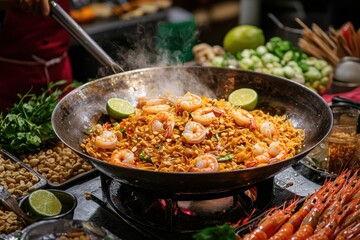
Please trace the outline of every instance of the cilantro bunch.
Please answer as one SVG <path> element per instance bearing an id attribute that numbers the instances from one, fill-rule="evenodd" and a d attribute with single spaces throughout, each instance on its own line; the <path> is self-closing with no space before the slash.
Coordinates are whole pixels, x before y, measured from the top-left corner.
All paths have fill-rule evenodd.
<path id="1" fill-rule="evenodd" d="M 23 96 L 19 95 L 20 101 L 14 104 L 12 108 L 9 109 L 7 114 L 4 116 L 0 113 L 0 146 L 14 154 L 18 154 L 30 152 L 36 152 L 46 148 L 52 144 L 56 143 L 57 139 L 56 135 L 53 130 L 51 123 L 51 115 L 61 95 L 67 90 L 70 85 L 61 90 L 57 88 L 65 83 L 65 81 L 59 81 L 54 83 L 49 83 L 47 89 L 43 89 L 41 94 L 39 95 L 34 94 L 30 91 Z"/>

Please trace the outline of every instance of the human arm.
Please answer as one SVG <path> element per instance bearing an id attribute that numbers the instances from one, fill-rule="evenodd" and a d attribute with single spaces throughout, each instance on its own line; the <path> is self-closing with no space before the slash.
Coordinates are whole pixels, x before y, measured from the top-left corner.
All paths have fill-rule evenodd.
<path id="1" fill-rule="evenodd" d="M 2 10 L 10 8 L 20 8 L 28 12 L 32 12 L 36 14 L 41 14 L 44 16 L 49 16 L 50 12 L 50 9 L 49 0 L 0 0 L 0 10 Z"/>

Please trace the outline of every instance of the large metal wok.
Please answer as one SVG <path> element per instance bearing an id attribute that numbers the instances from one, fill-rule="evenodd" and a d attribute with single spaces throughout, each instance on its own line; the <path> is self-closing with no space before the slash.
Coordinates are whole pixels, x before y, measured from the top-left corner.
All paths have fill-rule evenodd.
<path id="1" fill-rule="evenodd" d="M 87 159 L 101 172 L 123 183 L 139 188 L 166 193 L 204 193 L 221 192 L 249 186 L 255 184 L 272 176 L 291 165 L 302 158 L 327 136 L 332 126 L 332 113 L 326 102 L 316 93 L 301 85 L 285 79 L 269 75 L 253 72 L 231 69 L 204 67 L 165 67 L 143 69 L 116 74 L 90 82 L 72 91 L 59 102 L 52 115 L 52 123 L 55 133 L 63 142 L 80 155 Z M 160 95 L 166 91 L 171 91 L 176 94 L 184 94 L 187 90 L 200 95 L 205 94 L 219 98 L 226 98 L 233 90 L 242 87 L 249 87 L 255 89 L 259 95 L 259 102 L 258 107 L 274 114 L 286 114 L 296 128 L 301 128 L 305 130 L 305 141 L 300 153 L 290 159 L 266 166 L 226 172 L 200 173 L 157 172 L 123 167 L 110 164 L 87 155 L 80 146 L 81 140 L 87 136 L 83 133 L 94 124 L 102 120 L 102 116 L 106 114 L 106 101 L 112 97 L 124 98 L 136 105 L 137 97 L 146 96 L 152 97 Z"/>
<path id="2" fill-rule="evenodd" d="M 181 67 L 164 67 L 143 69 L 119 73 L 90 82 L 74 90 L 65 96 L 57 105 L 52 116 L 52 125 L 56 134 L 63 142 L 80 155 L 88 160 L 101 172 L 108 176 L 128 185 L 135 187 L 168 194 L 178 193 L 187 194 L 228 192 L 235 189 L 249 187 L 263 180 L 267 179 L 301 159 L 326 137 L 332 128 L 332 113 L 326 102 L 316 93 L 301 85 L 285 79 L 259 73 L 230 69 L 203 67 Z M 273 114 L 286 114 L 296 128 L 301 128 L 305 130 L 305 140 L 300 153 L 290 159 L 267 166 L 226 172 L 206 173 L 195 173 L 159 172 L 128 168 L 110 164 L 86 155 L 80 145 L 83 139 L 88 136 L 83 133 L 92 126 L 102 120 L 106 112 L 105 106 L 108 99 L 112 97 L 117 97 L 126 99 L 135 105 L 137 98 L 142 96 L 155 97 L 162 95 L 166 92 L 181 95 L 189 91 L 196 94 L 219 98 L 227 98 L 233 90 L 242 87 L 249 87 L 255 89 L 260 96 L 258 107 Z M 53 17 L 98 60 L 105 66 L 115 70 L 120 68 L 63 10 L 59 5 L 52 1 L 51 6 Z"/>

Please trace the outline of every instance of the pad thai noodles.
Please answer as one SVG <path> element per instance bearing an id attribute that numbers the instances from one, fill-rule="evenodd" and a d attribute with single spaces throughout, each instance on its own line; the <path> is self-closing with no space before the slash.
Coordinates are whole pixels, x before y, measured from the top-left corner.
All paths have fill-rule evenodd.
<path id="1" fill-rule="evenodd" d="M 97 124 L 87 131 L 89 136 L 80 144 L 86 153 L 97 159 L 121 166 L 147 170 L 167 172 L 205 172 L 226 171 L 263 166 L 293 157 L 299 152 L 304 138 L 304 130 L 295 128 L 285 115 L 281 116 L 272 116 L 258 109 L 250 111 L 234 106 L 229 102 L 223 99 L 211 99 L 205 96 L 201 97 L 188 92 L 183 96 L 177 97 L 171 96 L 155 99 L 139 98 L 135 113 L 126 118 L 119 121 L 110 118 L 105 124 Z"/>

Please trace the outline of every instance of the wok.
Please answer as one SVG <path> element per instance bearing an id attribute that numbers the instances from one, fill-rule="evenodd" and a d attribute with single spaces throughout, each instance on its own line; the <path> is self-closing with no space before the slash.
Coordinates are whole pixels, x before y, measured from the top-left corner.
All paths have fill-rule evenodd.
<path id="1" fill-rule="evenodd" d="M 288 167 L 304 157 L 328 135 L 332 127 L 332 113 L 326 102 L 317 94 L 304 86 L 288 80 L 270 75 L 242 70 L 208 67 L 173 66 L 175 67 L 159 67 L 135 70 L 116 74 L 92 81 L 74 90 L 68 94 L 58 103 L 53 112 L 52 119 L 52 125 L 57 136 L 68 146 L 87 160 L 102 173 L 122 183 L 135 187 L 168 194 L 180 193 L 185 194 L 209 194 L 234 190 L 251 186 L 273 176 L 280 171 Z M 158 172 L 117 166 L 94 158 L 84 153 L 80 145 L 82 139 L 88 137 L 83 133 L 94 124 L 102 120 L 106 112 L 106 103 L 109 98 L 116 97 L 126 99 L 135 105 L 137 98 L 142 96 L 155 97 L 167 92 L 181 95 L 189 91 L 198 95 L 205 95 L 218 98 L 227 98 L 232 91 L 242 87 L 254 88 L 259 94 L 258 108 L 267 111 L 271 114 L 285 114 L 296 128 L 301 128 L 305 130 L 305 139 L 300 153 L 292 158 L 266 166 L 225 172 L 200 173 Z"/>

